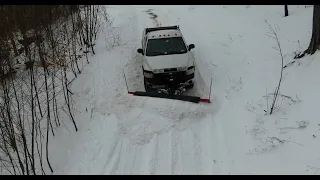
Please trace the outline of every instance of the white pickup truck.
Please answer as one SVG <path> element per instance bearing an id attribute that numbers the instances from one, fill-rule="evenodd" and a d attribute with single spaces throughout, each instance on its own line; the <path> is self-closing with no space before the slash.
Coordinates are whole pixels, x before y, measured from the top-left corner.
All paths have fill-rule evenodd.
<path id="1" fill-rule="evenodd" d="M 195 69 L 195 62 L 190 50 L 196 47 L 194 44 L 187 45 L 183 36 L 178 26 L 166 26 L 168 27 L 145 28 L 143 32 L 141 41 L 142 47 L 137 50 L 138 53 L 142 54 L 143 58 L 142 64 L 142 68 L 144 77 L 144 84 L 146 92 L 150 91 L 162 89 L 177 89 L 181 87 L 185 89 L 194 87 L 193 81 Z"/>

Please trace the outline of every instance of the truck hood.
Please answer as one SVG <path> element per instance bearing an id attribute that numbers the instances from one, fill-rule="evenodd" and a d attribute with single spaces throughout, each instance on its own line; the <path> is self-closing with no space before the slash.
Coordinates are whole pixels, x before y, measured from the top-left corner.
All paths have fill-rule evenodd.
<path id="1" fill-rule="evenodd" d="M 150 57 L 146 56 L 145 60 L 149 70 L 150 67 L 150 70 L 159 69 L 172 68 L 183 67 L 187 66 L 188 67 L 193 65 L 193 60 L 189 53 L 185 53 L 187 54 L 178 54 L 159 56 L 154 56 Z"/>

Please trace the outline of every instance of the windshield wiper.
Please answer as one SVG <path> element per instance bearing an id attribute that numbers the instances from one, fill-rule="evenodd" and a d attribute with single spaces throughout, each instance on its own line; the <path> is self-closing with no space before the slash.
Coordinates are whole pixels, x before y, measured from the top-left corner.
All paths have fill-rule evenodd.
<path id="1" fill-rule="evenodd" d="M 182 54 L 186 52 L 184 51 L 168 51 L 167 55 L 168 54 Z"/>
<path id="2" fill-rule="evenodd" d="M 147 56 L 155 56 L 168 54 L 165 52 L 152 52 L 147 54 L 149 55 Z"/>

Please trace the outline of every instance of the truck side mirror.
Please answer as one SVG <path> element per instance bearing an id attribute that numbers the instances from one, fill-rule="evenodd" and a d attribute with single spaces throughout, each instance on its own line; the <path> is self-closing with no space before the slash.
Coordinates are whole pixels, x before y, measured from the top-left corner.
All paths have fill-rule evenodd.
<path id="1" fill-rule="evenodd" d="M 143 55 L 144 55 L 143 51 L 140 47 L 138 50 L 137 48 L 137 52 Z"/>
<path id="2" fill-rule="evenodd" d="M 188 47 L 189 52 L 190 50 L 195 48 L 195 45 L 194 44 L 190 44 Z"/>

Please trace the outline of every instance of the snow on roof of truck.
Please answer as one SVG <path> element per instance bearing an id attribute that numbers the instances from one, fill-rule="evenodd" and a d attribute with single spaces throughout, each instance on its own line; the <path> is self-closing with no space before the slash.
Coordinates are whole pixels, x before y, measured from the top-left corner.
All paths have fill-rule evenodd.
<path id="1" fill-rule="evenodd" d="M 169 37 L 181 37 L 182 35 L 180 31 L 178 30 L 160 30 L 158 31 L 153 31 L 148 33 L 147 38 L 150 39 L 168 38 Z"/>

